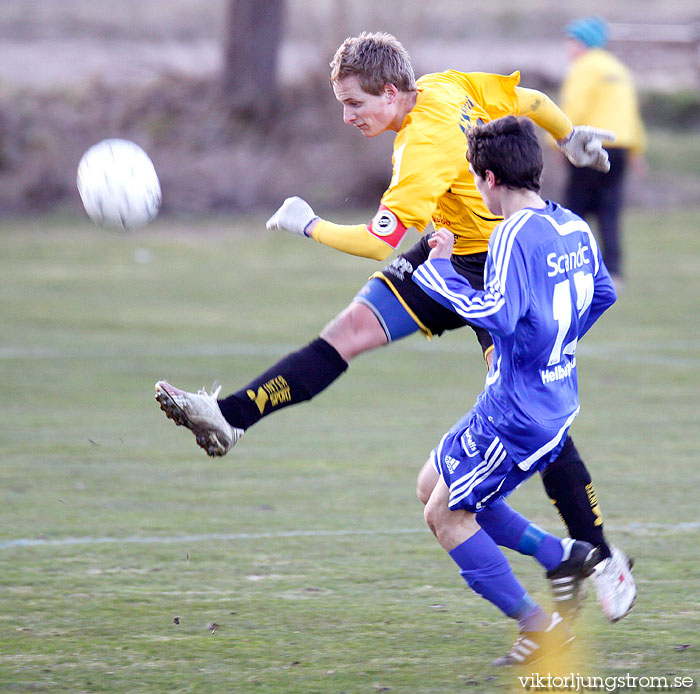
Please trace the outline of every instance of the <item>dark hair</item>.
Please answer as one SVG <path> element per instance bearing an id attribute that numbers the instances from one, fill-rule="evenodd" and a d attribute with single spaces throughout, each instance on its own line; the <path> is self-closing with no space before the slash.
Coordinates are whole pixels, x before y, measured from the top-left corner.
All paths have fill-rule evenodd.
<path id="1" fill-rule="evenodd" d="M 335 54 L 330 64 L 331 70 L 330 80 L 332 85 L 350 75 L 357 75 L 361 87 L 367 94 L 380 95 L 386 84 L 394 84 L 399 91 L 411 92 L 416 90 L 416 82 L 409 55 L 401 43 L 393 35 L 383 32 L 372 33 L 364 32 L 358 36 L 346 38 Z"/>
<path id="2" fill-rule="evenodd" d="M 467 158 L 471 164 L 473 171 L 485 179 L 487 169 L 493 172 L 499 184 L 512 188 L 524 188 L 536 192 L 540 191 L 540 178 L 543 166 L 542 151 L 532 121 L 526 118 L 517 118 L 513 116 L 506 116 L 482 125 L 476 125 L 467 131 Z"/>

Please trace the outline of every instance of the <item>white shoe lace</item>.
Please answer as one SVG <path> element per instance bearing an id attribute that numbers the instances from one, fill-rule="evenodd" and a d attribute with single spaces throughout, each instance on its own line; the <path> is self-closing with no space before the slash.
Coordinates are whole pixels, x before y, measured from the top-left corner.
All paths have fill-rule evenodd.
<path id="1" fill-rule="evenodd" d="M 212 398 L 212 399 L 217 400 L 222 387 L 216 379 L 212 385 L 211 392 L 207 392 L 205 387 L 200 388 L 197 392 L 199 396 L 200 395 Z"/>

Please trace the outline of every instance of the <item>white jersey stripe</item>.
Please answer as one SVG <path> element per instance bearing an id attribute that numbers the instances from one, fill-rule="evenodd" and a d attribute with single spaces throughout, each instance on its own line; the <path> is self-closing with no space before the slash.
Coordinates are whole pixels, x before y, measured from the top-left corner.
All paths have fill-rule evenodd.
<path id="1" fill-rule="evenodd" d="M 468 487 L 464 488 L 458 492 L 451 493 L 448 505 L 451 507 L 458 503 L 470 494 L 476 486 L 485 480 L 498 468 L 503 457 L 505 457 L 505 450 L 503 456 L 498 458 L 491 462 L 487 468 L 483 470 L 482 474 L 478 477 L 474 479 Z"/>
<path id="2" fill-rule="evenodd" d="M 485 453 L 485 458 L 490 458 L 493 453 L 495 449 L 503 448 L 502 447 L 499 437 L 495 437 Z M 497 455 L 497 449 L 496 452 Z"/>
<path id="3" fill-rule="evenodd" d="M 458 492 L 464 485 L 468 485 L 475 475 L 481 474 L 488 466 L 488 462 L 483 460 L 478 465 L 465 475 L 453 481 L 450 487 L 451 493 Z"/>
<path id="4" fill-rule="evenodd" d="M 508 231 L 521 217 L 525 210 L 517 212 L 511 217 L 505 220 L 495 228 L 490 241 L 490 251 L 495 264 L 500 258 L 502 258 L 504 241 Z"/>
<path id="5" fill-rule="evenodd" d="M 431 456 L 433 460 L 433 465 L 436 471 L 440 475 L 442 475 L 441 463 L 440 462 L 442 459 L 442 452 L 444 445 L 445 441 L 450 433 L 448 431 L 442 438 L 437 448 L 432 451 Z"/>
<path id="6" fill-rule="evenodd" d="M 485 296 L 485 300 L 480 299 L 472 299 L 452 291 L 448 287 L 445 281 L 434 268 L 431 262 L 427 261 L 414 272 L 414 276 L 429 288 L 447 299 L 451 303 L 458 314 L 465 318 L 489 315 L 498 311 L 506 300 L 500 293 L 496 294 L 490 293 Z"/>
<path id="7" fill-rule="evenodd" d="M 580 411 L 580 406 L 578 406 L 569 418 L 568 418 L 555 437 L 546 443 L 524 460 L 518 463 L 518 466 L 522 469 L 526 471 L 535 463 L 547 453 L 553 449 L 560 441 L 563 435 L 569 428 Z"/>
<path id="8" fill-rule="evenodd" d="M 453 506 L 464 498 L 471 494 L 475 487 L 482 483 L 485 480 L 498 468 L 506 457 L 507 453 L 498 439 L 496 438 L 493 443 L 499 442 L 492 456 L 486 458 L 487 466 L 485 468 L 481 465 L 476 468 L 474 472 L 479 472 L 478 476 L 472 475 L 472 478 L 466 486 L 462 486 L 458 489 L 451 489 L 449 506 Z M 493 449 L 493 444 L 489 449 Z"/>
<path id="9" fill-rule="evenodd" d="M 598 246 L 593 232 L 588 224 L 582 221 L 573 220 L 569 221 L 564 224 L 559 224 L 548 216 L 542 215 L 561 236 L 565 236 L 571 233 L 578 232 L 582 232 L 586 234 L 591 245 L 593 261 L 594 261 L 594 275 L 598 274 L 599 267 Z"/>
<path id="10" fill-rule="evenodd" d="M 450 486 L 451 492 L 459 491 L 459 488 L 467 484 L 476 476 L 480 474 L 483 470 L 487 468 L 493 457 L 493 455 L 498 455 L 500 451 L 503 448 L 497 436 L 487 450 L 482 461 L 477 466 L 461 477 L 453 481 Z"/>
<path id="11" fill-rule="evenodd" d="M 445 281 L 435 269 L 430 262 L 426 262 L 415 271 L 414 275 L 429 288 L 449 300 L 457 313 L 466 319 L 488 316 L 498 312 L 506 302 L 500 288 L 505 287 L 511 251 L 518 231 L 533 214 L 532 210 L 524 210 L 498 226 L 495 232 L 493 247 L 490 251 L 495 258 L 495 278 L 486 286 L 482 297 L 468 297 L 450 290 Z"/>
<path id="12" fill-rule="evenodd" d="M 498 226 L 496 242 L 497 250 L 494 256 L 494 272 L 499 284 L 499 289 L 506 286 L 506 280 L 510 258 L 514 241 L 518 232 L 526 222 L 533 214 L 532 210 L 524 210 L 520 213 L 516 213 L 514 216 Z M 488 290 L 489 286 L 484 289 Z"/>

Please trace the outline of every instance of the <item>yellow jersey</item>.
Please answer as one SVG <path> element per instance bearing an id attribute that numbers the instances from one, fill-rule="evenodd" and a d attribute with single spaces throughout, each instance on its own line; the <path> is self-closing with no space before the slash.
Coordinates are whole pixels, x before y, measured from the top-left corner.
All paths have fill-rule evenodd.
<path id="1" fill-rule="evenodd" d="M 502 218 L 493 216 L 486 207 L 477 189 L 466 158 L 466 132 L 472 125 L 490 121 L 509 114 L 519 115 L 519 104 L 515 89 L 519 82 L 519 71 L 507 76 L 485 73 L 465 73 L 451 70 L 443 73 L 426 74 L 419 79 L 416 105 L 406 117 L 394 140 L 392 180 L 380 203 L 392 211 L 406 227 L 416 227 L 421 233 L 431 220 L 436 228 L 445 227 L 456 236 L 454 254 L 464 255 L 487 251 L 489 235 Z"/>
<path id="2" fill-rule="evenodd" d="M 522 115 L 531 119 L 557 140 L 565 138 L 574 127 L 566 116 L 543 92 L 518 86 L 520 76 L 517 71 L 508 76 L 485 73 L 445 72 L 425 75 L 419 79 L 416 101 L 396 133 L 392 158 L 393 174 L 388 188 L 384 193 L 376 215 L 369 224 L 341 225 L 318 219 L 310 234 L 318 242 L 351 254 L 379 260 L 386 259 L 399 245 L 408 227 L 415 227 L 422 233 L 431 220 L 436 227 L 446 227 L 456 235 L 455 255 L 468 255 L 487 251 L 489 234 L 502 219 L 490 214 L 477 190 L 466 159 L 466 131 L 473 125 L 508 115 Z"/>
<path id="3" fill-rule="evenodd" d="M 614 143 L 604 142 L 604 146 L 623 148 L 640 153 L 644 151 L 646 146 L 646 136 L 640 115 L 637 96 L 631 73 L 624 64 L 608 51 L 601 49 L 591 49 L 586 51 L 573 62 L 562 86 L 560 103 L 562 109 L 569 117 L 574 125 L 587 125 L 615 132 L 616 138 Z"/>

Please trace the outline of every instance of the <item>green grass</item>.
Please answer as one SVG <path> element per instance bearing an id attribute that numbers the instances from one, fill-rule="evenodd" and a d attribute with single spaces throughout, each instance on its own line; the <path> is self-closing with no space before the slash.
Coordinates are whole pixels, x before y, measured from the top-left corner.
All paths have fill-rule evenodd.
<path id="1" fill-rule="evenodd" d="M 654 129 L 649 135 L 649 149 L 647 156 L 651 174 L 679 185 L 686 185 L 686 178 L 690 189 L 695 190 L 696 198 L 700 176 L 700 137 L 697 129 Z"/>
<path id="2" fill-rule="evenodd" d="M 153 383 L 161 377 L 190 390 L 220 379 L 227 393 L 238 388 L 279 356 L 311 339 L 349 300 L 377 265 L 287 235 L 266 233 L 261 219 L 162 222 L 133 235 L 108 234 L 72 220 L 51 218 L 0 225 L 0 373 L 0 692 L 126 692 L 435 693 L 522 691 L 513 672 L 492 671 L 486 664 L 510 646 L 515 628 L 489 604 L 470 593 L 424 525 L 414 490 L 416 472 L 445 429 L 472 404 L 484 379 L 477 342 L 465 331 L 429 343 L 419 336 L 358 359 L 339 383 L 312 402 L 264 420 L 248 432 L 236 450 L 219 462 L 206 458 L 189 432 L 166 420 L 153 399 Z M 572 432 L 592 471 L 611 539 L 636 557 L 639 601 L 630 617 L 615 625 L 607 624 L 591 596 L 580 621 L 570 667 L 584 675 L 697 676 L 700 625 L 697 509 L 700 358 L 698 209 L 672 213 L 631 213 L 627 219 L 627 283 L 619 302 L 579 347 L 583 410 Z M 511 497 L 516 507 L 553 532 L 562 529 L 536 478 Z M 508 554 L 518 575 L 538 599 L 550 604 L 541 571 L 531 560 Z"/>

